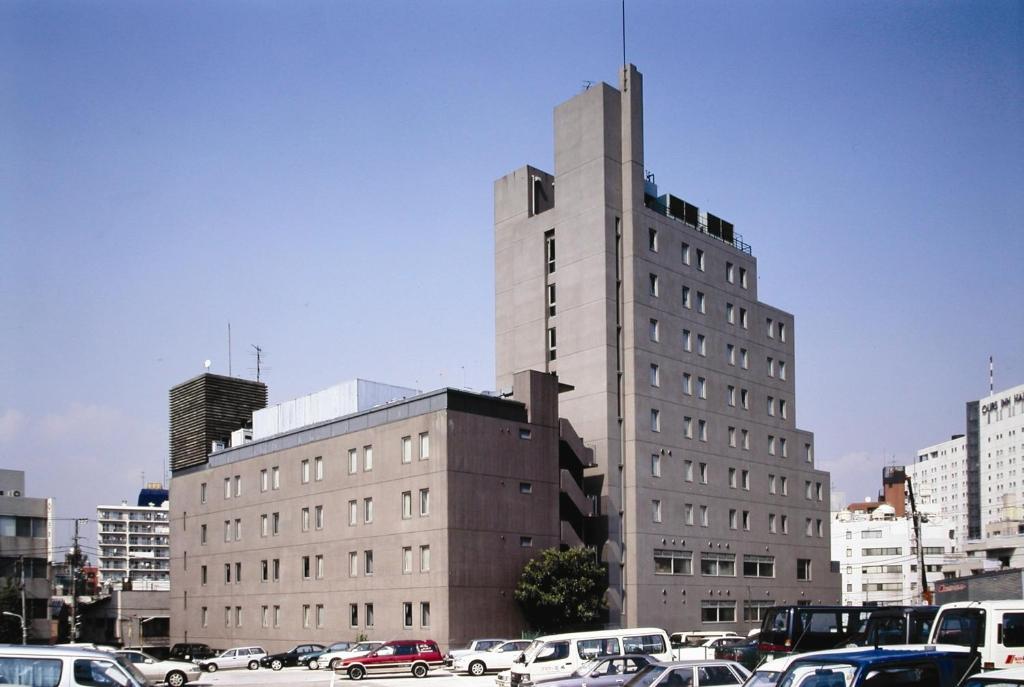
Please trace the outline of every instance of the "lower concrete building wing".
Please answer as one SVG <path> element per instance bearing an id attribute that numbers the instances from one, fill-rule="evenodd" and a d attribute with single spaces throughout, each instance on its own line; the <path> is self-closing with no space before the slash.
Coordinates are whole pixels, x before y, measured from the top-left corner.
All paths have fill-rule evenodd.
<path id="1" fill-rule="evenodd" d="M 522 566 L 544 548 L 589 543 L 590 535 L 601 532 L 582 478 L 592 454 L 558 412 L 559 383 L 553 375 L 529 371 L 515 375 L 511 399 L 445 388 L 217 452 L 205 464 L 173 473 L 171 483 L 171 641 L 203 642 L 219 647 L 253 643 L 274 651 L 304 641 L 336 641 L 364 636 L 376 639 L 430 637 L 449 647 L 479 636 L 518 636 L 525 628 L 513 594 Z"/>

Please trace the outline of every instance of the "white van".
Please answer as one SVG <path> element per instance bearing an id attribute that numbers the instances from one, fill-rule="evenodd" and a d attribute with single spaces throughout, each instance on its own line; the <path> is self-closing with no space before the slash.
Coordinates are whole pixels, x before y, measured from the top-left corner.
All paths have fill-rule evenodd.
<path id="1" fill-rule="evenodd" d="M 0 684 L 19 685 L 25 687 L 149 687 L 150 683 L 131 664 L 117 656 L 108 652 L 66 647 L 6 645 L 0 647 Z"/>
<path id="2" fill-rule="evenodd" d="M 981 656 L 981 670 L 989 670 L 1016 665 L 1024 665 L 1024 600 L 1012 600 L 965 602 L 955 602 L 942 605 L 933 623 L 929 643 L 953 644 L 967 647 L 976 646 Z"/>
<path id="3" fill-rule="evenodd" d="M 657 661 L 667 661 L 672 659 L 669 639 L 664 630 L 657 628 L 627 628 L 544 636 L 536 639 L 513 664 L 509 674 L 501 673 L 496 681 L 499 686 L 526 687 L 540 681 L 568 676 L 585 661 L 602 656 L 634 653 L 651 655 Z"/>

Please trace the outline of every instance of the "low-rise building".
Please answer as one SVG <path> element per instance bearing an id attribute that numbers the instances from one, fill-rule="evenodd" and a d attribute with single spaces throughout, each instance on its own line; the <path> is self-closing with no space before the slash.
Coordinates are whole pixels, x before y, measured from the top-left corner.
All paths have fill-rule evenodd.
<path id="1" fill-rule="evenodd" d="M 522 567 L 543 548 L 585 542 L 594 520 L 582 484 L 583 468 L 592 455 L 558 413 L 559 384 L 555 376 L 529 371 L 517 374 L 508 399 L 447 388 L 428 392 L 246 442 L 209 453 L 206 463 L 171 472 L 172 539 L 171 642 L 203 642 L 215 646 L 256 643 L 274 651 L 302 641 L 337 640 L 365 635 L 375 638 L 432 637 L 444 645 L 458 644 L 478 635 L 518 636 L 524 627 L 513 593 Z"/>
<path id="2" fill-rule="evenodd" d="M 944 577 L 943 568 L 958 558 L 955 532 L 951 522 L 942 517 L 934 506 L 919 508 L 921 536 L 919 541 L 914 528 L 913 515 L 907 510 L 902 468 L 885 468 L 883 500 L 855 503 L 832 514 L 832 559 L 839 561 L 843 587 L 842 599 L 844 605 L 893 605 L 918 604 L 922 602 L 921 563 L 918 546 L 923 546 L 923 558 L 929 589 Z"/>
<path id="3" fill-rule="evenodd" d="M 25 472 L 18 470 L 0 469 L 0 579 L 0 585 L 16 588 L 22 596 L 26 627 L 29 641 L 48 642 L 52 636 L 49 601 L 51 588 L 50 569 L 53 559 L 53 499 L 25 496 Z"/>

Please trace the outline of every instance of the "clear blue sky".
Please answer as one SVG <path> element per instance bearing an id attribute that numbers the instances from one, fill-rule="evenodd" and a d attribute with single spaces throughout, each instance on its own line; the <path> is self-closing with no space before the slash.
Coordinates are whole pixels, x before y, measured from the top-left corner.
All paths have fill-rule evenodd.
<path id="1" fill-rule="evenodd" d="M 143 479 L 160 479 L 167 453 L 167 390 L 213 361 L 213 371 L 227 373 L 226 323 L 232 324 L 234 373 L 251 374 L 250 343 L 266 349 L 271 401 L 281 401 L 356 376 L 427 389 L 447 385 L 493 388 L 492 180 L 526 163 L 552 169 L 552 108 L 592 81 L 616 83 L 621 54 L 619 1 L 415 2 L 59 2 L 7 0 L 0 10 L 0 466 L 27 469 L 30 494 L 56 496 L 58 517 L 93 516 L 95 504 L 134 498 Z M 995 355 L 1000 388 L 1024 382 L 1024 191 L 1024 2 L 640 2 L 627 6 L 627 56 L 645 75 L 647 164 L 661 187 L 733 221 L 759 259 L 761 299 L 796 314 L 798 424 L 816 433 L 818 463 L 832 469 L 835 486 L 857 497 L 877 491 L 882 462 L 912 460 L 914 450 L 962 430 L 964 401 L 986 393 L 988 355 Z"/>

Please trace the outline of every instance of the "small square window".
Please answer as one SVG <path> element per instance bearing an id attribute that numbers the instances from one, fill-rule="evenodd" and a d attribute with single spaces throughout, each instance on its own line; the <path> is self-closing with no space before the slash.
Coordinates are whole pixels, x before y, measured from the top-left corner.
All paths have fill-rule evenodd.
<path id="1" fill-rule="evenodd" d="M 649 250 L 653 252 L 658 252 L 658 231 L 653 228 L 649 228 L 649 232 L 648 236 L 649 242 Z"/>
<path id="2" fill-rule="evenodd" d="M 689 244 L 685 243 L 681 243 L 681 260 L 683 264 L 687 265 L 691 265 L 691 250 Z"/>
<path id="3" fill-rule="evenodd" d="M 649 337 L 652 342 L 659 342 L 659 324 L 658 320 L 653 318 L 649 320 Z"/>
<path id="4" fill-rule="evenodd" d="M 660 411 L 657 409 L 651 409 L 650 414 L 650 421 L 651 431 L 656 432 L 661 432 L 660 423 Z"/>
<path id="5" fill-rule="evenodd" d="M 652 363 L 650 366 L 650 385 L 653 387 L 660 387 L 660 374 L 659 365 Z"/>
<path id="6" fill-rule="evenodd" d="M 734 265 L 730 262 L 726 262 L 726 280 L 730 283 L 734 283 Z"/>
<path id="7" fill-rule="evenodd" d="M 654 523 L 662 523 L 662 511 L 661 500 L 656 499 L 652 501 L 652 519 Z"/>
<path id="8" fill-rule="evenodd" d="M 649 295 L 653 297 L 659 297 L 659 279 L 657 274 L 651 273 L 649 276 Z"/>
<path id="9" fill-rule="evenodd" d="M 661 457 L 659 453 L 655 453 L 651 455 L 651 475 L 654 477 L 661 477 Z"/>
<path id="10" fill-rule="evenodd" d="M 697 268 L 701 271 L 705 271 L 705 254 L 703 250 L 697 248 L 696 253 Z"/>

